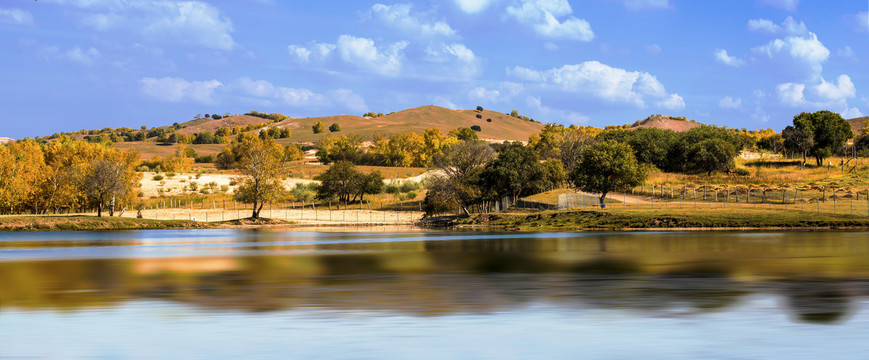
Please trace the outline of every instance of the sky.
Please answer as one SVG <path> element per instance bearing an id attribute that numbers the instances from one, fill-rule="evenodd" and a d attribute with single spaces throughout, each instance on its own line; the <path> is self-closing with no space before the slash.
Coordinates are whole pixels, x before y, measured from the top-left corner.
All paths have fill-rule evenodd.
<path id="1" fill-rule="evenodd" d="M 458 109 L 484 108 L 506 113 L 514 109 L 543 123 L 603 126 L 630 123 L 656 113 L 684 117 L 706 123 L 738 128 L 782 130 L 799 112 L 829 109 L 849 118 L 869 115 L 869 0 L 452 0 L 404 2 L 251 0 L 247 1 L 101 0 L 2 0 L 0 10 L 0 136 L 19 138 L 106 127 L 152 127 L 191 120 L 198 114 L 214 113 L 277 112 L 297 117 L 398 111 L 426 104 Z"/>

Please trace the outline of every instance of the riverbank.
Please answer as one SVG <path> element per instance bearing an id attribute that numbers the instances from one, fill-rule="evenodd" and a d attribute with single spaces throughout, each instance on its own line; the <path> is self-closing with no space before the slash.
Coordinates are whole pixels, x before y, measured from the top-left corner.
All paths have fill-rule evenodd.
<path id="1" fill-rule="evenodd" d="M 577 231 L 583 230 L 625 231 L 648 230 L 811 230 L 836 229 L 869 229 L 869 217 L 856 215 L 823 213 L 804 211 L 757 208 L 746 207 L 729 209 L 689 208 L 650 209 L 591 209 L 560 211 L 539 211 L 480 214 L 454 221 L 453 226 L 459 228 L 496 228 L 514 231 L 567 230 Z"/>
<path id="2" fill-rule="evenodd" d="M 214 228 L 215 224 L 184 220 L 164 220 L 140 219 L 125 217 L 99 217 L 83 215 L 61 216 L 38 215 L 34 216 L 23 215 L 19 216 L 0 216 L 0 232 L 35 231 L 77 231 L 128 230 L 173 229 L 191 229 Z"/>

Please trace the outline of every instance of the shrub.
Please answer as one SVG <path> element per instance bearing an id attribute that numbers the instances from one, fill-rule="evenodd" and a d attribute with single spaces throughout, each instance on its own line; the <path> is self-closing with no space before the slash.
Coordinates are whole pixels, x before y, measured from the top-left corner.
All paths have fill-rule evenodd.
<path id="1" fill-rule="evenodd" d="M 147 166 L 143 165 L 136 168 L 137 173 L 138 172 L 150 172 L 150 168 Z"/>
<path id="2" fill-rule="evenodd" d="M 164 179 L 163 175 L 157 174 L 152 177 L 152 180 L 157 181 L 163 180 Z"/>
<path id="3" fill-rule="evenodd" d="M 229 186 L 235 186 L 237 185 L 237 181 L 236 180 L 232 180 L 229 182 Z"/>
<path id="4" fill-rule="evenodd" d="M 334 124 L 330 125 L 329 130 L 331 132 L 337 132 L 341 131 L 340 125 L 337 123 L 332 123 Z"/>
<path id="5" fill-rule="evenodd" d="M 492 119 L 491 118 L 487 118 L 486 121 L 488 122 L 492 122 Z"/>
<path id="6" fill-rule="evenodd" d="M 313 133 L 315 134 L 322 133 L 325 131 L 325 127 L 322 123 L 322 122 L 317 121 L 312 127 Z"/>
<path id="7" fill-rule="evenodd" d="M 196 157 L 195 160 L 196 163 L 214 163 L 215 161 L 215 156 L 213 155 L 202 155 Z"/>
<path id="8" fill-rule="evenodd" d="M 412 181 L 408 181 L 401 184 L 400 188 L 400 192 L 408 192 L 417 190 L 420 188 L 420 184 L 418 182 Z"/>
<path id="9" fill-rule="evenodd" d="M 305 184 L 301 183 L 297 183 L 291 191 L 290 191 L 293 198 L 299 201 L 309 201 L 313 200 L 319 187 L 316 183 L 309 183 Z"/>
<path id="10" fill-rule="evenodd" d="M 393 184 L 389 184 L 385 186 L 384 191 L 384 192 L 392 194 L 397 194 L 400 192 L 400 188 L 397 186 Z"/>
<path id="11" fill-rule="evenodd" d="M 407 199 L 415 199 L 418 195 L 416 191 L 408 191 L 406 197 L 407 195 Z"/>
<path id="12" fill-rule="evenodd" d="M 218 114 L 214 114 L 213 116 L 212 114 L 212 119 L 214 119 L 218 120 L 223 118 L 224 117 Z"/>
<path id="13" fill-rule="evenodd" d="M 476 108 L 477 111 L 481 112 L 485 109 L 483 107 L 478 105 Z"/>
<path id="14" fill-rule="evenodd" d="M 750 171 L 744 168 L 738 168 L 731 172 L 735 175 L 740 176 L 748 176 L 750 175 Z"/>
<path id="15" fill-rule="evenodd" d="M 173 172 L 170 172 L 166 173 L 166 176 L 169 178 L 171 178 L 175 176 L 176 174 Z"/>
<path id="16" fill-rule="evenodd" d="M 476 118 L 481 119 L 482 119 L 482 115 L 480 114 L 476 114 Z"/>
<path id="17" fill-rule="evenodd" d="M 224 193 L 225 193 L 229 190 L 229 186 L 227 185 L 220 185 L 220 191 Z"/>
<path id="18" fill-rule="evenodd" d="M 481 127 L 478 125 L 474 125 L 470 127 L 473 130 L 479 132 L 481 131 Z"/>
<path id="19" fill-rule="evenodd" d="M 191 181 L 188 186 L 191 192 L 192 191 L 197 191 L 198 189 L 198 184 L 196 182 L 192 181 Z"/>

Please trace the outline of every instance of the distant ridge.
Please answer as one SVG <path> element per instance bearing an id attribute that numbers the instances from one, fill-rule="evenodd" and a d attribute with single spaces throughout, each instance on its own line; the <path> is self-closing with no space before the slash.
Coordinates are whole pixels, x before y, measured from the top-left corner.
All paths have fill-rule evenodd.
<path id="1" fill-rule="evenodd" d="M 859 136 L 861 132 L 864 128 L 866 126 L 866 122 L 869 121 L 869 116 L 862 117 L 856 118 L 846 120 L 850 125 L 855 136 Z"/>
<path id="2" fill-rule="evenodd" d="M 676 117 L 658 114 L 656 115 L 652 115 L 643 120 L 640 120 L 627 127 L 630 130 L 642 128 L 655 128 L 668 130 L 672 130 L 676 132 L 682 132 L 703 125 L 692 120 L 688 121 L 685 117 Z"/>

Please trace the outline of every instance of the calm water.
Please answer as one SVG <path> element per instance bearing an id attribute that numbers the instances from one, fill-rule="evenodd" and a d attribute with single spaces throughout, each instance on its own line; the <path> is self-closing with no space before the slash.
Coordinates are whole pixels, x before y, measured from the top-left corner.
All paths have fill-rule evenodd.
<path id="1" fill-rule="evenodd" d="M 544 233 L 522 234 L 435 232 L 403 233 L 334 233 L 198 230 L 174 231 L 42 233 L 0 234 L 0 358 L 195 359 L 281 358 L 424 359 L 465 358 L 530 358 L 683 359 L 710 358 L 869 359 L 869 310 L 863 310 L 869 299 L 869 232 L 706 233 Z"/>

